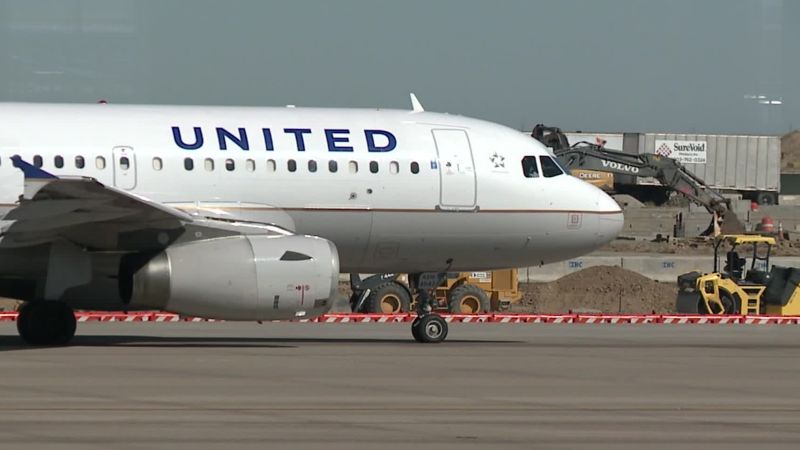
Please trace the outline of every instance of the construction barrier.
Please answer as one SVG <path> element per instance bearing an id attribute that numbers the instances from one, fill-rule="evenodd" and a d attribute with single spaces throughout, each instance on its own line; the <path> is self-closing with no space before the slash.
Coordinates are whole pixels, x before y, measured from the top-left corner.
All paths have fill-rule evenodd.
<path id="1" fill-rule="evenodd" d="M 689 324 L 800 325 L 800 316 L 784 316 L 694 315 L 614 315 L 592 314 L 562 314 L 558 315 L 536 314 L 441 314 L 448 323 L 496 323 L 519 324 L 523 323 L 538 324 Z M 160 312 L 76 312 L 77 322 L 213 322 L 217 320 L 182 316 L 177 314 Z M 328 314 L 312 319 L 300 319 L 295 322 L 308 323 L 398 323 L 411 322 L 417 317 L 413 312 L 403 314 Z M 16 321 L 17 312 L 0 313 L 0 321 Z"/>

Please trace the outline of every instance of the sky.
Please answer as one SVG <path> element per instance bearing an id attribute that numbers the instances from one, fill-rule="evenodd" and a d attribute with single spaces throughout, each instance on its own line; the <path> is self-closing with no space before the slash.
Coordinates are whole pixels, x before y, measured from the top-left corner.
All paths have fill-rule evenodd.
<path id="1" fill-rule="evenodd" d="M 0 101 L 89 102 L 180 104 L 410 108 L 408 92 L 415 92 L 427 109 L 476 117 L 527 130 L 541 122 L 570 130 L 594 131 L 782 134 L 800 125 L 800 0 L 395 0 L 217 0 L 0 0 Z"/>

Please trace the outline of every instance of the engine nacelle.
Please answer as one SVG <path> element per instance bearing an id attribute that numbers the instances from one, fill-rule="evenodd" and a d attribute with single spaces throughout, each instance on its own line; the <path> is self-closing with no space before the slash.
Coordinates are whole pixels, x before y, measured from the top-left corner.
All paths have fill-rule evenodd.
<path id="1" fill-rule="evenodd" d="M 243 321 L 274 320 L 315 317 L 328 311 L 338 288 L 339 262 L 337 249 L 333 243 L 322 238 L 296 235 L 288 236 L 266 236 L 254 235 L 230 237 L 193 242 L 171 246 L 153 258 L 133 274 L 130 303 L 196 317 Z"/>

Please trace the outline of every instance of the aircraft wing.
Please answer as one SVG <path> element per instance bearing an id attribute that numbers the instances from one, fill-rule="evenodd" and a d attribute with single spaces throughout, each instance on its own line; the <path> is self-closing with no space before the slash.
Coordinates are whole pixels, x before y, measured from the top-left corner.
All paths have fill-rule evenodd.
<path id="1" fill-rule="evenodd" d="M 14 207 L 7 212 L 0 223 L 0 249 L 26 247 L 48 243 L 61 239 L 88 249 L 104 251 L 139 251 L 160 250 L 177 241 L 204 239 L 237 234 L 292 234 L 281 227 L 262 223 L 240 223 L 217 220 L 199 215 L 189 214 L 179 209 L 103 184 L 92 178 L 78 177 L 56 177 L 18 158 L 13 156 L 14 167 L 24 173 L 24 189 Z"/>
<path id="2" fill-rule="evenodd" d="M 34 245 L 53 241 L 61 237 L 81 246 L 104 250 L 123 250 L 136 240 L 146 248 L 159 248 L 171 242 L 193 218 L 184 212 L 103 184 L 91 178 L 26 178 L 25 188 L 26 192 L 21 198 L 17 207 L 10 210 L 3 219 L 4 225 L 0 233 L 0 247 L 17 247 Z M 147 234 L 151 236 L 153 242 L 148 242 Z"/>

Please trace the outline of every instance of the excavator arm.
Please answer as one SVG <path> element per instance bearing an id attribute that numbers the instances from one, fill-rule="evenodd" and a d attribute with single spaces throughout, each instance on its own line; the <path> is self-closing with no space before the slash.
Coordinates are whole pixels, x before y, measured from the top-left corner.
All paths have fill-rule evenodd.
<path id="1" fill-rule="evenodd" d="M 728 210 L 729 201 L 718 192 L 710 188 L 698 177 L 690 172 L 680 163 L 672 159 L 653 154 L 630 154 L 606 149 L 595 144 L 581 142 L 573 146 L 563 149 L 554 149 L 554 153 L 566 168 L 571 170 L 576 169 L 593 170 L 625 175 L 630 175 L 655 178 L 664 186 L 682 194 L 697 204 L 703 206 L 712 214 L 724 215 Z"/>
<path id="2" fill-rule="evenodd" d="M 736 229 L 743 228 L 733 214 L 726 216 L 730 208 L 730 201 L 717 191 L 706 185 L 704 181 L 692 173 L 679 162 L 673 159 L 653 154 L 631 154 L 605 148 L 596 144 L 581 141 L 571 146 L 566 136 L 557 128 L 538 125 L 533 130 L 532 136 L 553 150 L 554 154 L 565 167 L 570 170 L 579 169 L 600 171 L 623 175 L 630 175 L 655 178 L 664 186 L 682 194 L 693 202 L 706 208 L 717 219 L 724 220 Z"/>

